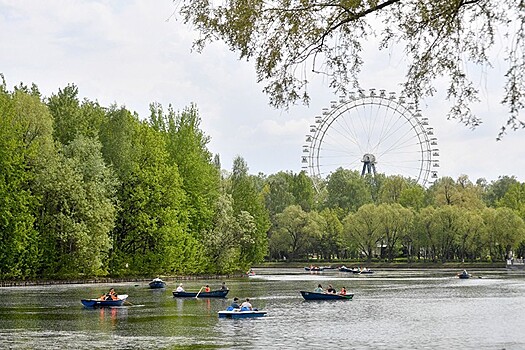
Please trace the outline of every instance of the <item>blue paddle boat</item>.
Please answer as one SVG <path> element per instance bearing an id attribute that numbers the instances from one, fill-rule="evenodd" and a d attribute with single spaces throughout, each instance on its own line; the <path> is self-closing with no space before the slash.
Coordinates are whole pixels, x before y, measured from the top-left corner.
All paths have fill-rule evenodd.
<path id="1" fill-rule="evenodd" d="M 246 308 L 237 309 L 231 308 L 233 307 L 228 307 L 226 310 L 218 312 L 218 317 L 221 318 L 229 318 L 233 319 L 246 318 L 264 317 L 267 313 L 266 311 L 261 311 L 257 309 L 250 310 Z"/>
<path id="2" fill-rule="evenodd" d="M 84 307 L 88 308 L 109 307 L 122 306 L 126 300 L 128 296 L 129 295 L 122 294 L 124 295 L 119 295 L 118 294 L 117 299 L 111 299 L 107 300 L 98 298 L 96 299 L 82 299 L 81 302 L 84 306 Z"/>

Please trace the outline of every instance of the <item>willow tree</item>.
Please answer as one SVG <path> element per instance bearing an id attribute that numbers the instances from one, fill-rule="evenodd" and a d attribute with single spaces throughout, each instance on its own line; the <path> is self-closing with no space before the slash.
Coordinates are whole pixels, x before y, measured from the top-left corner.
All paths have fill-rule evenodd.
<path id="1" fill-rule="evenodd" d="M 387 57 L 395 44 L 403 45 L 407 63 L 406 76 L 403 85 L 405 94 L 417 101 L 436 92 L 435 79 L 442 78 L 448 79 L 447 98 L 452 102 L 448 117 L 456 118 L 467 125 L 477 126 L 481 121 L 470 109 L 470 105 L 479 99 L 479 92 L 475 85 L 477 69 L 472 69 L 472 65 L 483 68 L 490 67 L 495 59 L 504 58 L 507 66 L 503 74 L 506 82 L 502 102 L 509 110 L 508 123 L 501 129 L 500 136 L 509 128 L 514 129 L 525 126 L 517 117 L 525 104 L 525 97 L 522 93 L 525 83 L 521 78 L 525 73 L 525 14 L 522 1 L 456 0 L 433 1 L 423 0 L 278 0 L 274 1 L 254 0 L 239 1 L 175 0 L 185 21 L 201 34 L 194 43 L 199 51 L 212 41 L 223 41 L 243 59 L 254 61 L 258 81 L 267 83 L 263 90 L 269 95 L 271 105 L 278 107 L 288 106 L 298 101 L 309 102 L 308 83 L 315 73 L 325 74 L 332 88 L 341 94 L 359 86 L 359 72 L 363 68 L 364 44 L 375 39 Z M 500 44 L 504 49 L 493 49 Z"/>

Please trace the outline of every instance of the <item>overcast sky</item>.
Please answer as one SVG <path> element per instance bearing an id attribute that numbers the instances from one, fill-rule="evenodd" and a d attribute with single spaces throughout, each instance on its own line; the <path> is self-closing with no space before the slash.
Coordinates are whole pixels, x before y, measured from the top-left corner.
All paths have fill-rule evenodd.
<path id="1" fill-rule="evenodd" d="M 49 96 L 70 83 L 78 85 L 80 97 L 98 101 L 103 107 L 115 103 L 136 112 L 143 118 L 148 117 L 149 103 L 158 102 L 167 107 L 169 103 L 178 111 L 193 103 L 198 107 L 202 121 L 201 128 L 211 139 L 209 146 L 210 152 L 220 155 L 223 168 L 230 171 L 233 158 L 239 154 L 245 159 L 252 174 L 272 174 L 282 170 L 298 173 L 301 169 L 302 146 L 315 117 L 336 98 L 322 79 L 315 79 L 309 89 L 312 98 L 310 107 L 292 106 L 288 111 L 276 110 L 268 106 L 268 97 L 262 93 L 263 85 L 257 83 L 252 63 L 241 61 L 221 44 L 210 45 L 201 54 L 191 51 L 191 43 L 196 34 L 172 14 L 176 9 L 172 0 L 123 0 L 117 1 L 89 0 L 0 0 L 0 68 L 10 89 L 21 82 L 28 85 L 35 82 L 44 96 Z M 525 182 L 525 153 L 524 130 L 508 133 L 501 142 L 495 141 L 499 130 L 506 120 L 506 110 L 498 104 L 502 97 L 504 64 L 503 60 L 494 62 L 494 69 L 480 75 L 478 83 L 483 101 L 472 108 L 485 122 L 474 131 L 445 117 L 449 107 L 441 92 L 422 106 L 422 114 L 429 119 L 439 141 L 440 157 L 439 176 L 457 177 L 465 173 L 473 181 L 482 177 L 491 181 L 503 175 L 514 176 Z M 370 51 L 365 57 L 361 83 L 363 87 L 398 91 L 403 78 L 404 60 L 388 52 Z"/>

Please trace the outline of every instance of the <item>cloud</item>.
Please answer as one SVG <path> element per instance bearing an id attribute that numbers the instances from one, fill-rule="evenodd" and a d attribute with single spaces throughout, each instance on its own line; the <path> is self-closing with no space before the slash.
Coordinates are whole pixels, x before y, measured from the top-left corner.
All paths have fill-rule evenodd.
<path id="1" fill-rule="evenodd" d="M 192 51 L 191 45 L 196 34 L 173 14 L 176 4 L 170 0 L 90 1 L 80 0 L 16 1 L 0 0 L 0 72 L 4 74 L 9 86 L 22 82 L 26 84 L 36 83 L 44 95 L 49 96 L 70 83 L 78 85 L 80 96 L 108 105 L 117 102 L 147 118 L 150 103 L 172 104 L 175 110 L 181 110 L 194 102 L 199 110 L 204 132 L 211 137 L 210 151 L 220 155 L 223 167 L 230 170 L 234 156 L 240 155 L 247 161 L 251 172 L 271 174 L 281 170 L 300 171 L 303 145 L 315 116 L 321 114 L 322 109 L 338 98 L 329 88 L 324 76 L 314 76 L 309 87 L 311 106 L 291 106 L 288 111 L 271 109 L 268 105 L 268 97 L 262 93 L 263 85 L 257 83 L 252 62 L 241 61 L 221 43 L 210 44 L 201 54 Z M 455 178 L 466 173 L 472 180 L 482 176 L 492 181 L 501 175 L 514 175 L 524 182 L 525 170 L 522 131 L 510 132 L 501 143 L 494 141 L 500 126 L 506 121 L 507 111 L 499 105 L 503 84 L 501 76 L 506 64 L 498 60 L 492 69 L 481 70 L 478 84 L 483 101 L 472 106 L 485 122 L 474 131 L 446 118 L 450 103 L 444 99 L 445 81 L 438 81 L 439 92 L 421 105 L 422 114 L 428 117 L 439 141 L 440 157 L 440 176 L 448 175 Z M 361 75 L 363 87 L 399 91 L 399 83 L 403 80 L 404 56 L 394 49 L 387 51 L 377 51 L 372 41 L 364 52 L 365 65 Z"/>

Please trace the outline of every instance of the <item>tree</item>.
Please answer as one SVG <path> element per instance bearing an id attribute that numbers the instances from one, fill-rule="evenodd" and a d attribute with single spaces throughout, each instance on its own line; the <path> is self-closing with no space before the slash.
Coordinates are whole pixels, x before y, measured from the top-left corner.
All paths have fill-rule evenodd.
<path id="1" fill-rule="evenodd" d="M 483 196 L 487 206 L 491 207 L 495 207 L 498 200 L 505 196 L 506 193 L 511 186 L 517 183 L 519 183 L 517 179 L 513 176 L 512 177 L 506 176 L 500 176 L 497 180 L 493 181 L 488 185 L 486 187 Z"/>
<path id="2" fill-rule="evenodd" d="M 44 275 L 50 277 L 73 277 L 81 274 L 89 276 L 104 275 L 108 273 L 107 257 L 111 246 L 110 233 L 114 226 L 116 216 L 115 201 L 116 197 L 115 190 L 118 183 L 112 171 L 106 167 L 102 157 L 100 143 L 96 140 L 79 135 L 67 145 L 60 148 L 58 154 L 46 157 L 45 167 L 40 168 L 36 173 L 33 189 L 42 200 L 36 225 L 42 237 L 42 270 Z"/>
<path id="3" fill-rule="evenodd" d="M 268 2 L 261 0 L 216 2 L 207 0 L 178 0 L 184 21 L 200 32 L 200 36 L 195 42 L 196 49 L 201 50 L 210 42 L 222 40 L 243 59 L 254 61 L 258 81 L 266 81 L 265 90 L 274 106 L 288 106 L 299 100 L 309 103 L 308 82 L 312 77 L 301 71 L 328 75 L 330 86 L 340 94 L 359 86 L 359 73 L 364 63 L 362 56 L 366 43 L 376 37 L 380 49 L 389 49 L 402 41 L 408 61 L 403 93 L 417 101 L 425 96 L 431 96 L 436 90 L 434 79 L 448 77 L 447 98 L 453 102 L 448 115 L 468 125 L 477 126 L 481 120 L 470 111 L 470 105 L 479 99 L 479 93 L 473 82 L 476 78 L 470 66 L 490 67 L 493 60 L 504 51 L 508 67 L 504 75 L 506 82 L 502 103 L 509 108 L 508 122 L 501 128 L 500 137 L 508 128 L 513 129 L 525 126 L 518 118 L 525 101 L 523 94 L 525 84 L 522 78 L 525 74 L 525 33 L 522 3 L 509 0 L 495 2 L 486 0 L 409 1 L 393 0 L 369 1 L 297 1 L 281 0 Z M 504 50 L 493 50 L 499 39 Z"/>
<path id="4" fill-rule="evenodd" d="M 329 208 L 342 208 L 346 213 L 349 211 L 357 211 L 363 204 L 371 202 L 371 195 L 367 188 L 365 181 L 359 172 L 338 168 L 335 172 L 331 173 L 328 179 L 327 188 L 328 193 L 326 205 Z"/>
<path id="5" fill-rule="evenodd" d="M 505 259 L 511 256 L 511 251 L 515 250 L 521 242 L 525 240 L 525 222 L 520 218 L 516 212 L 511 209 L 503 207 L 495 209 L 491 208 L 485 208 L 482 214 L 486 229 L 486 243 L 489 249 L 490 259 Z"/>
<path id="6" fill-rule="evenodd" d="M 292 192 L 292 187 L 293 175 L 282 171 L 267 177 L 264 194 L 266 208 L 268 209 L 271 218 L 273 218 L 279 213 L 283 212 L 286 207 L 296 204 L 295 197 Z"/>
<path id="7" fill-rule="evenodd" d="M 331 258 L 338 255 L 341 252 L 343 235 L 343 226 L 337 215 L 334 210 L 326 208 L 319 213 L 324 220 L 322 221 L 323 225 L 319 242 L 319 248 L 321 253 L 323 257 L 332 259 Z"/>
<path id="8" fill-rule="evenodd" d="M 311 251 L 314 238 L 311 230 L 309 214 L 303 211 L 301 207 L 297 205 L 288 206 L 282 213 L 276 215 L 276 228 L 272 232 L 270 236 L 271 245 L 273 253 L 286 254 L 287 258 L 292 260 L 307 257 L 307 253 Z"/>
<path id="9" fill-rule="evenodd" d="M 498 207 L 504 207 L 513 209 L 519 214 L 521 218 L 525 220 L 525 183 L 515 183 L 510 186 L 503 197 L 496 202 Z"/>
<path id="10" fill-rule="evenodd" d="M 36 276 L 40 265 L 41 252 L 39 248 L 40 236 L 34 225 L 39 200 L 31 187 L 34 180 L 34 171 L 38 167 L 39 157 L 43 156 L 52 145 L 52 118 L 44 104 L 40 101 L 39 96 L 20 89 L 13 93 L 6 91 L 5 84 L 0 84 L 0 258 L 0 279 L 24 279 Z"/>
<path id="11" fill-rule="evenodd" d="M 250 242 L 255 230 L 255 224 L 253 218 L 249 213 L 242 211 L 236 216 L 234 215 L 231 196 L 227 194 L 223 194 L 218 199 L 215 205 L 216 207 L 212 228 L 203 235 L 203 243 L 206 248 L 206 255 L 209 259 L 209 271 L 216 273 L 229 273 L 240 269 L 244 270 L 250 267 L 246 265 L 241 265 L 245 262 L 241 258 L 242 247 L 246 242 Z"/>
<path id="12" fill-rule="evenodd" d="M 460 206 L 464 208 L 475 209 L 483 209 L 485 205 L 482 199 L 482 193 L 483 191 L 481 187 L 472 183 L 466 175 L 461 175 L 456 182 L 450 177 L 445 177 L 441 178 L 434 183 L 427 192 L 429 196 L 429 200 L 433 205 L 440 206 L 449 205 Z"/>
<path id="13" fill-rule="evenodd" d="M 74 85 L 68 85 L 57 93 L 52 95 L 47 102 L 49 109 L 53 116 L 54 122 L 54 127 L 53 131 L 55 139 L 64 144 L 70 143 L 78 134 L 97 139 L 100 128 L 100 126 L 104 119 L 105 113 L 104 109 L 96 102 L 85 100 L 81 103 L 78 98 L 78 88 Z"/>
<path id="14" fill-rule="evenodd" d="M 232 173 L 229 179 L 229 192 L 233 199 L 233 207 L 235 215 L 239 215 L 243 210 L 252 216 L 255 223 L 256 229 L 253 233 L 252 239 L 244 245 L 241 254 L 243 260 L 244 258 L 247 264 L 261 262 L 267 253 L 268 247 L 268 239 L 267 235 L 270 224 L 269 214 L 264 204 L 264 199 L 262 193 L 258 191 L 256 179 L 248 174 L 248 165 L 242 157 L 238 156 L 234 160 L 232 169 Z"/>
<path id="15" fill-rule="evenodd" d="M 103 152 L 107 162 L 112 165 L 118 177 L 120 184 L 118 191 L 119 210 L 115 228 L 112 232 L 113 246 L 111 253 L 112 269 L 115 274 L 134 273 L 160 273 L 164 272 L 189 273 L 202 272 L 204 268 L 202 261 L 202 244 L 188 232 L 189 224 L 185 193 L 181 185 L 182 181 L 176 165 L 170 162 L 164 136 L 146 123 L 139 121 L 137 116 L 122 108 L 117 109 L 113 107 L 108 112 L 100 134 L 104 144 Z"/>
<path id="16" fill-rule="evenodd" d="M 308 176 L 305 171 L 302 171 L 297 174 L 293 175 L 292 184 L 291 189 L 295 199 L 296 204 L 300 205 L 305 211 L 309 211 L 313 209 L 314 205 L 315 189 L 314 189 L 312 180 Z"/>
<path id="17" fill-rule="evenodd" d="M 456 241 L 459 251 L 459 256 L 463 262 L 466 257 L 469 257 L 474 260 L 476 258 L 482 258 L 483 243 L 482 239 L 485 228 L 481 214 L 477 211 L 465 209 L 461 209 L 463 220 L 462 219 L 463 226 L 460 231 Z"/>
<path id="18" fill-rule="evenodd" d="M 383 244 L 386 249 L 386 256 L 391 262 L 397 255 L 397 251 L 400 246 L 401 239 L 407 237 L 413 224 L 413 219 L 414 215 L 411 210 L 403 207 L 400 204 L 396 203 L 394 204 L 382 204 L 378 206 L 377 211 L 378 219 L 380 223 L 380 228 L 383 238 Z"/>
<path id="19" fill-rule="evenodd" d="M 197 108 L 193 105 L 185 109 L 180 113 L 175 113 L 170 106 L 166 114 L 159 104 L 151 104 L 150 109 L 150 126 L 166 137 L 166 145 L 170 162 L 176 165 L 182 180 L 182 187 L 186 194 L 187 198 L 186 204 L 190 218 L 189 231 L 197 237 L 203 232 L 210 229 L 213 215 L 213 207 L 219 195 L 220 177 L 219 170 L 212 161 L 212 154 L 207 148 L 210 139 L 200 128 L 200 119 Z"/>
<path id="20" fill-rule="evenodd" d="M 365 204 L 358 209 L 357 212 L 348 214 L 343 223 L 344 227 L 344 232 L 347 241 L 353 241 L 358 246 L 360 253 L 366 256 L 368 263 L 377 254 L 376 250 L 383 237 L 382 233 L 381 220 L 378 216 L 378 207 L 373 204 Z"/>

